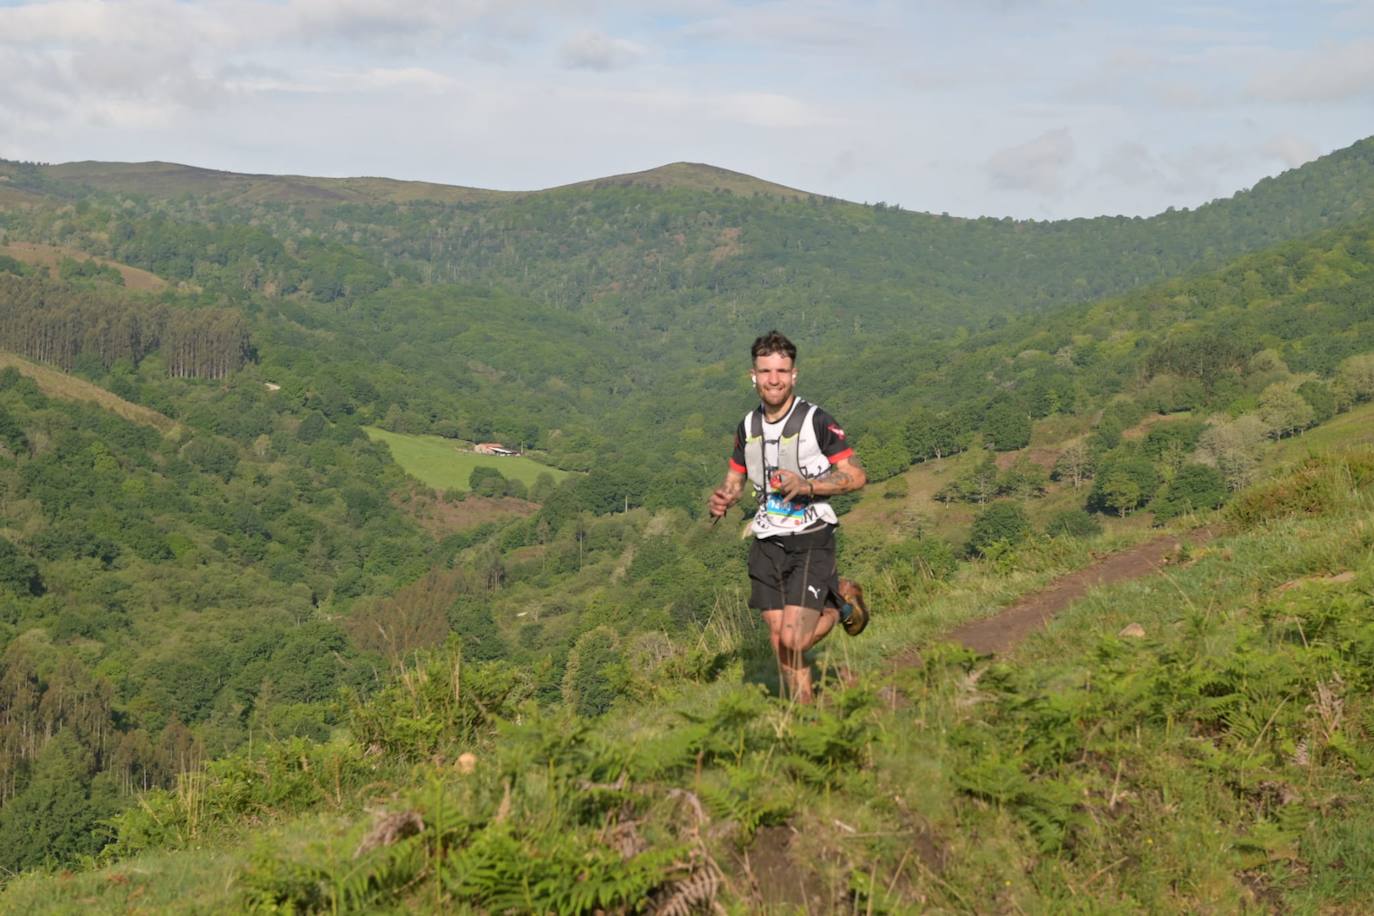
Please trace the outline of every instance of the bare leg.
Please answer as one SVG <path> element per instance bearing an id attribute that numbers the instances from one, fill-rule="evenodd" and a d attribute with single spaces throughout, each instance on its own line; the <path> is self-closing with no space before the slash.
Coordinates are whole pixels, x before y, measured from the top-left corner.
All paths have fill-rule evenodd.
<path id="1" fill-rule="evenodd" d="M 839 621 L 839 611 L 833 607 L 827 607 L 820 612 L 819 619 L 815 627 L 810 641 L 806 648 L 809 650 L 823 640 Z"/>
<path id="2" fill-rule="evenodd" d="M 789 605 L 780 610 L 763 611 L 762 617 L 770 630 L 770 638 L 777 657 L 784 693 L 800 703 L 809 704 L 814 699 L 810 667 L 803 655 L 832 629 L 839 615 L 832 609 L 823 612 L 801 606 Z"/>
<path id="3" fill-rule="evenodd" d="M 782 644 L 782 623 L 783 611 L 779 609 L 761 611 L 761 617 L 769 629 L 770 641 L 778 663 L 778 670 L 781 692 L 784 697 L 789 695 L 791 688 L 791 684 L 788 677 L 788 671 L 784 663 L 784 650 Z"/>
<path id="4" fill-rule="evenodd" d="M 769 631 L 770 642 L 776 657 L 780 660 L 782 656 L 781 637 L 783 611 L 779 609 L 761 611 L 761 616 Z"/>

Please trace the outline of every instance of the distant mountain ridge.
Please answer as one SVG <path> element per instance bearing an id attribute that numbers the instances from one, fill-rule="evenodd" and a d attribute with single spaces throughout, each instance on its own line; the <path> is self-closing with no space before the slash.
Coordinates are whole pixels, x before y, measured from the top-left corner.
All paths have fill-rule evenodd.
<path id="1" fill-rule="evenodd" d="M 157 197 L 175 197 L 188 193 L 244 202 L 351 203 L 373 204 L 413 202 L 423 200 L 445 203 L 484 202 L 561 190 L 632 186 L 658 189 L 723 190 L 742 195 L 764 194 L 793 200 L 810 196 L 805 192 L 717 166 L 700 163 L 677 162 L 642 171 L 595 178 L 544 189 L 508 191 L 370 176 L 328 177 L 242 173 L 162 161 L 132 163 L 96 161 L 82 161 L 39 166 L 38 173 L 63 185 L 116 193 L 134 193 Z M 5 167 L 14 165 L 0 160 L 0 175 L 14 175 Z"/>
<path id="2" fill-rule="evenodd" d="M 786 199 L 799 199 L 817 196 L 806 191 L 789 187 L 740 172 L 705 163 L 675 162 L 647 170 L 593 179 L 553 188 L 548 190 L 592 189 L 616 186 L 648 187 L 663 190 L 675 189 L 707 191 L 722 190 L 741 195 L 759 194 Z"/>
<path id="3" fill-rule="evenodd" d="M 63 185 L 101 191 L 143 194 L 158 198 L 202 193 L 240 202 L 357 203 L 407 203 L 424 200 L 445 203 L 494 202 L 561 191 L 632 187 L 660 190 L 724 191 L 743 196 L 761 195 L 780 199 L 839 198 L 795 188 L 713 164 L 678 161 L 640 171 L 596 177 L 541 189 L 498 190 L 428 181 L 371 176 L 332 177 L 243 173 L 164 161 L 122 162 L 89 160 L 31 166 L 0 160 L 0 180 L 13 179 L 25 168 Z M 1374 137 L 1367 138 L 1305 164 L 1259 180 L 1254 186 L 1191 208 L 1170 208 L 1145 220 L 1217 208 L 1252 198 L 1262 199 L 1291 185 L 1313 192 L 1327 207 L 1331 203 L 1313 176 L 1342 176 L 1368 180 L 1360 210 L 1368 210 L 1374 197 Z M 1104 214 L 1049 221 L 1050 225 L 1128 218 Z M 983 216 L 954 216 L 958 219 L 1003 218 Z M 1043 224 L 1047 221 L 1013 220 L 1018 223 Z M 917 206 L 913 213 L 928 213 Z"/>
<path id="4" fill-rule="evenodd" d="M 176 197 L 192 194 L 246 203 L 271 202 L 315 203 L 394 203 L 420 199 L 457 202 L 489 199 L 511 193 L 430 183 L 373 177 L 330 178 L 305 176 L 240 173 L 160 161 L 132 163 L 84 161 L 39 167 L 40 174 L 59 185 L 115 193 L 130 193 L 158 197 Z"/>
<path id="5" fill-rule="evenodd" d="M 164 163 L 0 164 L 0 187 L 23 197 L 0 208 L 9 239 L 77 248 L 224 296 L 262 295 L 265 302 L 354 303 L 414 285 L 440 289 L 449 284 L 503 291 L 538 305 L 537 313 L 572 318 L 585 333 L 634 342 L 639 362 L 677 368 L 728 357 L 738 340 L 769 326 L 785 327 L 806 348 L 843 337 L 877 341 L 896 335 L 936 336 L 976 330 L 994 322 L 1121 294 L 1165 279 L 1217 269 L 1236 258 L 1374 215 L 1374 140 L 1367 139 L 1194 210 L 1171 210 L 1150 218 L 1100 217 L 1049 222 L 959 218 L 816 196 L 706 164 L 681 163 L 539 191 L 503 192 L 388 179 L 245 175 Z M 90 214 L 77 220 L 61 214 L 72 203 Z M 435 297 L 433 321 L 441 321 L 445 294 Z"/>

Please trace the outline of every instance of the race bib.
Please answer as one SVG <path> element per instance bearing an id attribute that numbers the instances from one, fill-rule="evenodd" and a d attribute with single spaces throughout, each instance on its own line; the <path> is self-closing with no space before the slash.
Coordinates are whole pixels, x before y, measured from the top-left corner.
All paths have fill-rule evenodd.
<path id="1" fill-rule="evenodd" d="M 780 494 L 775 492 L 767 494 L 764 509 L 769 525 L 776 528 L 801 528 L 810 524 L 816 517 L 815 510 L 808 501 L 789 501 Z"/>

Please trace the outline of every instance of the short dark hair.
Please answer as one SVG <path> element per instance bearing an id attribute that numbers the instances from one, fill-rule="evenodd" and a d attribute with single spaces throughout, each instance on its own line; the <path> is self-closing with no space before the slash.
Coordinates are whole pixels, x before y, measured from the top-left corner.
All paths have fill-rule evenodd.
<path id="1" fill-rule="evenodd" d="M 754 340 L 751 350 L 751 359 L 776 354 L 784 354 L 795 363 L 797 354 L 797 348 L 788 338 L 776 330 L 772 330 Z"/>

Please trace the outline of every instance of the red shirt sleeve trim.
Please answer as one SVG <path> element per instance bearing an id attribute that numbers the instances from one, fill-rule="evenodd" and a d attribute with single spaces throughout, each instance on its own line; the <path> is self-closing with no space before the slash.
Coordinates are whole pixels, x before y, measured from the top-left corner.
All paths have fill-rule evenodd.
<path id="1" fill-rule="evenodd" d="M 732 470 L 743 474 L 747 474 L 747 467 L 739 464 L 731 457 L 729 460 L 729 465 Z"/>
<path id="2" fill-rule="evenodd" d="M 854 448 L 848 448 L 834 455 L 828 456 L 828 460 L 831 465 L 836 464 L 841 461 L 848 458 L 854 454 Z"/>

